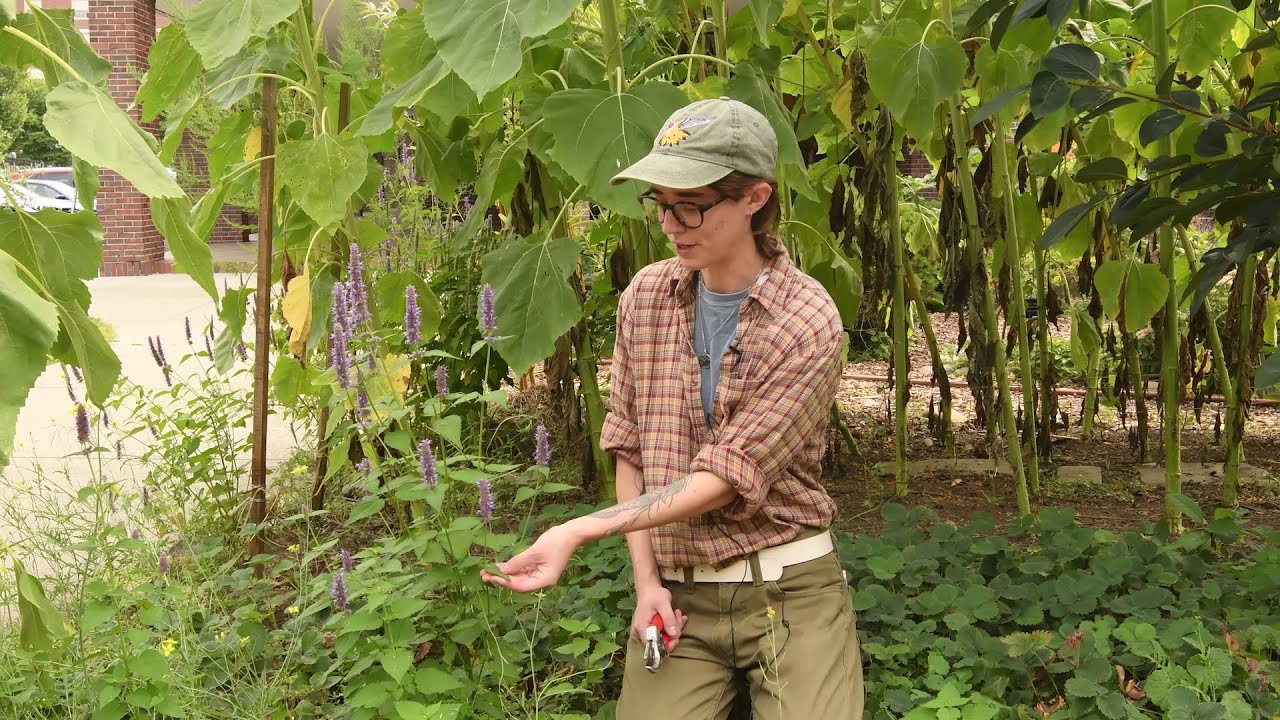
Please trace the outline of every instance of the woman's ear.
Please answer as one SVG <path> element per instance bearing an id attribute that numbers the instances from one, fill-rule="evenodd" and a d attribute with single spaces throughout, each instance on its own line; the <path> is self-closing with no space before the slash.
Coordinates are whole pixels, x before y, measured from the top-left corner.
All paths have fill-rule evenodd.
<path id="1" fill-rule="evenodd" d="M 751 187 L 747 194 L 748 205 L 752 214 L 765 206 L 773 192 L 773 188 L 767 182 L 758 182 Z"/>

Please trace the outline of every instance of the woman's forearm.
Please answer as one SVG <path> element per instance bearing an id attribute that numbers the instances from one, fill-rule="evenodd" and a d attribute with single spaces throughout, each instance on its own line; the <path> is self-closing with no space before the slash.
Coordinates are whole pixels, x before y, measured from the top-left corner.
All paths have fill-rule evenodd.
<path id="1" fill-rule="evenodd" d="M 638 530 L 625 534 L 632 563 L 635 584 L 637 588 L 647 584 L 660 583 L 660 577 L 652 546 L 649 530 Z M 616 465 L 616 495 L 620 503 L 631 502 L 643 494 L 643 480 L 642 471 L 623 459 L 618 458 Z"/>
<path id="2" fill-rule="evenodd" d="M 723 507 L 736 498 L 737 492 L 729 482 L 710 472 L 698 471 L 655 491 L 639 495 L 616 505 L 566 523 L 583 543 L 613 535 L 634 533 L 692 517 Z M 628 545 L 633 545 L 629 536 Z"/>

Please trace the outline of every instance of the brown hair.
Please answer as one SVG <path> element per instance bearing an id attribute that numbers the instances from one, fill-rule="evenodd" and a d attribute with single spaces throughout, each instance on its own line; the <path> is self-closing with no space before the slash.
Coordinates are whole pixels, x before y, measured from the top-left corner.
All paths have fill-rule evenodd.
<path id="1" fill-rule="evenodd" d="M 735 170 L 723 178 L 711 183 L 708 187 L 729 199 L 736 200 L 743 198 L 752 187 L 761 182 L 768 184 L 772 191 L 766 203 L 752 215 L 751 226 L 758 252 L 766 259 L 771 260 L 780 256 L 784 253 L 782 242 L 776 234 L 779 222 L 780 212 L 777 183 Z"/>

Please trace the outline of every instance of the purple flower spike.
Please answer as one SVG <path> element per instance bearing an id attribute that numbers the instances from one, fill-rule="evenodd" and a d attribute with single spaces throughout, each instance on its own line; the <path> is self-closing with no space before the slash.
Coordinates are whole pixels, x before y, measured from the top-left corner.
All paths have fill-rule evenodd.
<path id="1" fill-rule="evenodd" d="M 481 479 L 476 481 L 476 485 L 479 492 L 479 497 L 476 514 L 482 519 L 486 521 L 492 521 L 495 507 L 492 492 L 492 486 L 490 481 L 486 479 Z"/>
<path id="2" fill-rule="evenodd" d="M 363 277 L 364 265 L 359 246 L 353 242 L 350 247 L 347 288 L 347 298 L 349 321 L 347 327 L 348 332 L 352 333 L 364 323 L 372 319 L 367 304 L 367 292 Z"/>
<path id="3" fill-rule="evenodd" d="M 80 370 L 77 366 L 73 365 L 69 367 L 77 382 L 83 383 L 84 381 L 83 377 Z"/>
<path id="4" fill-rule="evenodd" d="M 247 362 L 248 360 L 247 348 L 243 340 L 237 342 L 235 349 L 238 356 L 242 362 Z"/>
<path id="5" fill-rule="evenodd" d="M 158 564 L 158 568 L 161 573 L 168 575 L 170 568 L 170 558 L 167 554 L 159 556 Z"/>
<path id="6" fill-rule="evenodd" d="M 343 573 L 352 571 L 354 567 L 354 560 L 352 554 L 343 547 L 339 552 L 340 562 Z"/>
<path id="7" fill-rule="evenodd" d="M 350 358 L 347 346 L 347 332 L 345 324 L 347 315 L 346 288 L 340 283 L 335 285 L 333 290 L 332 323 L 330 339 L 330 365 L 334 370 L 341 387 L 346 388 L 351 386 L 350 369 Z"/>
<path id="8" fill-rule="evenodd" d="M 141 535 L 140 531 L 136 528 L 131 531 L 130 538 L 135 541 L 141 539 Z"/>
<path id="9" fill-rule="evenodd" d="M 212 329 L 208 334 L 204 334 L 203 338 L 207 354 L 210 359 L 214 358 L 213 357 L 212 340 Z"/>
<path id="10" fill-rule="evenodd" d="M 90 431 L 90 424 L 86 407 L 81 403 L 77 403 L 75 414 L 77 437 L 78 441 L 84 446 L 88 446 L 91 440 Z"/>
<path id="11" fill-rule="evenodd" d="M 348 592 L 346 586 L 343 572 L 337 572 L 334 577 L 331 588 L 331 597 L 334 606 L 340 610 L 345 610 L 348 606 Z"/>
<path id="12" fill-rule="evenodd" d="M 367 474 L 371 468 L 371 464 L 369 458 L 364 458 L 355 465 L 355 469 L 362 474 Z"/>
<path id="13" fill-rule="evenodd" d="M 438 488 L 438 472 L 436 462 L 432 450 L 432 444 L 429 439 L 425 439 L 418 445 L 418 450 L 421 467 L 421 478 L 423 483 L 428 485 L 434 490 Z"/>
<path id="14" fill-rule="evenodd" d="M 192 330 L 189 316 L 184 316 L 184 323 L 185 335 L 189 346 L 194 347 Z"/>
<path id="15" fill-rule="evenodd" d="M 443 365 L 437 365 L 434 372 L 434 379 L 438 395 L 446 395 L 449 393 L 448 380 L 448 373 L 447 368 Z"/>
<path id="16" fill-rule="evenodd" d="M 70 374 L 65 375 L 66 381 L 66 386 L 69 396 L 73 403 L 78 403 L 79 401 L 74 390 L 71 380 Z"/>
<path id="17" fill-rule="evenodd" d="M 544 466 L 549 466 L 551 461 L 550 438 L 549 432 L 543 425 L 539 424 L 535 429 L 534 433 L 536 446 L 534 456 L 534 461 L 537 465 Z"/>
<path id="18" fill-rule="evenodd" d="M 418 306 L 416 289 L 411 285 L 407 285 L 405 291 L 405 336 L 407 344 L 416 346 L 421 340 L 421 322 L 420 311 Z"/>
<path id="19" fill-rule="evenodd" d="M 486 283 L 483 287 L 480 294 L 479 310 L 480 318 L 480 329 L 486 332 L 491 332 L 497 330 L 497 321 L 496 312 L 494 304 L 495 292 L 493 288 L 490 284 Z"/>

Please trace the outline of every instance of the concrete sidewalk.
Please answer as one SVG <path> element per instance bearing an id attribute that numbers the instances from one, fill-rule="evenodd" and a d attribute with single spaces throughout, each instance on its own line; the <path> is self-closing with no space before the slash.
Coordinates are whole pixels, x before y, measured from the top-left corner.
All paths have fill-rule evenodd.
<path id="1" fill-rule="evenodd" d="M 213 300 L 185 274 L 165 274 L 140 277 L 97 278 L 88 283 L 92 298 L 89 315 L 106 323 L 114 334 L 111 344 L 120 359 L 122 379 L 150 390 L 166 389 L 163 374 L 152 358 L 147 337 L 159 335 L 168 361 L 179 375 L 197 378 L 213 370 L 208 358 L 183 356 L 205 348 L 200 334 L 215 314 Z M 0 501 L 9 511 L 40 507 L 71 509 L 77 502 L 76 494 L 90 482 L 99 464 L 95 455 L 93 469 L 82 453 L 76 436 L 74 408 L 60 365 L 54 362 L 38 380 L 18 417 L 14 457 L 9 466 L 0 472 Z M 142 439 L 123 445 L 125 461 L 115 461 L 114 448 L 103 457 L 102 475 L 130 487 L 148 472 L 137 460 L 143 449 Z M 280 417 L 269 418 L 268 461 L 272 465 L 289 456 L 295 445 L 292 433 Z M 0 541 L 20 543 L 28 539 L 4 517 L 0 517 Z M 229 378 L 229 386 L 245 393 L 245 404 L 249 402 L 253 375 L 247 372 Z M 252 275 L 217 274 L 217 285 L 235 287 L 256 282 Z M 193 333 L 192 346 L 187 343 L 184 320 L 190 319 Z M 83 401 L 84 384 L 73 382 L 74 393 Z M 113 422 L 124 421 L 123 412 L 109 411 Z M 253 332 L 251 316 L 243 337 L 251 340 Z M 234 431 L 242 438 L 248 435 L 249 427 Z M 143 433 L 146 442 L 151 440 L 149 433 Z"/>

